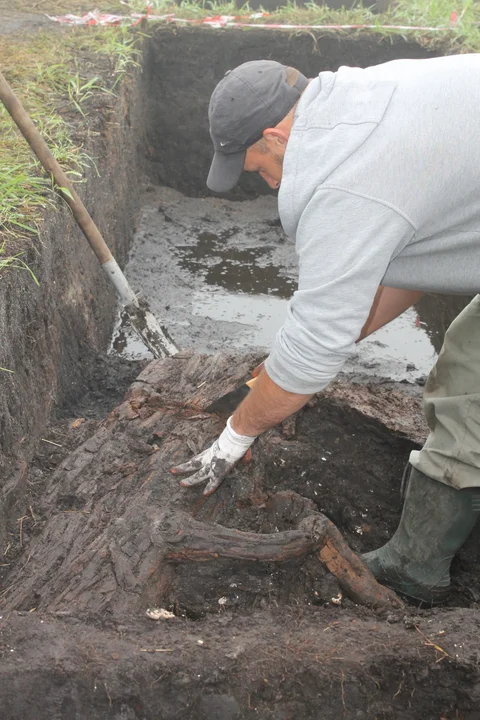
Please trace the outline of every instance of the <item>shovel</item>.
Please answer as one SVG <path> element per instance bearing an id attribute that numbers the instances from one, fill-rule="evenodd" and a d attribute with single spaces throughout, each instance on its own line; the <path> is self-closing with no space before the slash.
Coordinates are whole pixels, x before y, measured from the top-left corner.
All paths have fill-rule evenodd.
<path id="1" fill-rule="evenodd" d="M 242 401 L 248 394 L 251 388 L 255 383 L 257 378 L 253 377 L 242 385 L 229 392 L 212 402 L 209 406 L 204 409 L 205 412 L 213 413 L 227 416 L 233 414 Z"/>
<path id="2" fill-rule="evenodd" d="M 251 373 L 252 377 L 243 384 L 225 394 L 211 403 L 205 410 L 205 412 L 228 416 L 234 413 L 236 409 L 245 398 L 257 380 L 258 377 L 264 368 L 264 361 L 263 361 L 253 369 Z"/>
<path id="3" fill-rule="evenodd" d="M 177 354 L 178 349 L 166 331 L 158 322 L 143 300 L 141 305 L 105 242 L 100 232 L 68 178 L 54 157 L 29 116 L 0 71 L 0 99 L 44 168 L 53 178 L 58 190 L 69 206 L 76 221 L 97 257 L 103 270 L 117 291 L 121 303 L 130 321 L 132 327 L 147 347 L 157 359 Z"/>

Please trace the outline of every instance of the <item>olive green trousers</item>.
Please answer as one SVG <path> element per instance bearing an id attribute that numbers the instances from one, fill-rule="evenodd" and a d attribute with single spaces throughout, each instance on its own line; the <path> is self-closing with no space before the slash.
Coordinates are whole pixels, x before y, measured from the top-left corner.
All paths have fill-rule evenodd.
<path id="1" fill-rule="evenodd" d="M 480 486 L 480 295 L 477 295 L 452 323 L 446 333 L 442 349 L 425 385 L 424 400 L 424 409 L 430 432 L 424 447 L 419 451 L 411 451 L 410 463 L 427 476 L 457 489 Z"/>

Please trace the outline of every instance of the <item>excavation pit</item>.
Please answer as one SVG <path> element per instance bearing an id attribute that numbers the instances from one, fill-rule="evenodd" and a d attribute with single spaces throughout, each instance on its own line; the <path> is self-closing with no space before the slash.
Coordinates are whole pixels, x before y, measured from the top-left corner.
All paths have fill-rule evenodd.
<path id="1" fill-rule="evenodd" d="M 262 358 L 296 279 L 292 249 L 279 227 L 274 198 L 250 180 L 227 199 L 206 197 L 204 183 L 210 158 L 206 111 L 210 92 L 225 70 L 249 59 L 270 57 L 300 68 L 307 76 L 343 64 L 366 65 L 401 57 L 427 57 L 425 50 L 401 40 L 347 37 L 225 32 L 198 30 L 158 30 L 145 44 L 142 98 L 131 96 L 122 119 L 145 137 L 150 179 L 138 202 L 142 209 L 132 244 L 126 272 L 184 351 L 177 358 L 151 362 L 124 329 L 114 329 L 112 354 L 88 375 L 89 395 L 80 397 L 81 383 L 66 393 L 44 437 L 55 443 L 13 471 L 8 481 L 18 480 L 8 510 L 6 537 L 15 537 L 16 553 L 5 573 L 2 601 L 4 657 L 0 695 L 5 718 L 104 718 L 109 720 L 287 718 L 477 719 L 480 696 L 478 619 L 480 594 L 479 527 L 461 552 L 453 567 L 454 593 L 443 610 L 389 607 L 373 609 L 349 597 L 313 552 L 276 560 L 224 555 L 224 536 L 208 537 L 220 528 L 275 538 L 295 532 L 305 514 L 322 512 L 337 526 L 352 549 L 358 553 L 378 547 L 393 534 L 401 512 L 400 481 L 410 450 L 421 445 L 426 434 L 420 403 L 422 379 L 438 349 L 437 322 L 452 311 L 430 301 L 406 318 L 409 352 L 423 345 L 411 368 L 394 343 L 401 328 L 356 359 L 346 374 L 290 421 L 264 435 L 254 446 L 252 461 L 237 468 L 212 498 L 179 487 L 169 468 L 207 446 L 222 430 L 224 419 L 202 411 L 213 399 L 241 383 Z M 104 348 L 114 320 L 102 316 L 102 336 L 96 347 Z M 65 356 L 72 358 L 84 327 L 80 322 Z M 157 609 L 167 610 L 174 617 L 153 621 Z M 109 296 L 99 278 L 93 291 Z M 123 157 L 113 155 L 113 168 L 122 167 Z M 143 119 L 135 115 L 135 104 L 145 108 Z M 421 324 L 436 341 L 431 347 Z"/>

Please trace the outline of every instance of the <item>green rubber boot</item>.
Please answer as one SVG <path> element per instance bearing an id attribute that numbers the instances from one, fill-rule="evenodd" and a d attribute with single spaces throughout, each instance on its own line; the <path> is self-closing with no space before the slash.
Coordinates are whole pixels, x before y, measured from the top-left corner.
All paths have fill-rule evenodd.
<path id="1" fill-rule="evenodd" d="M 394 535 L 383 547 L 363 555 L 363 559 L 380 583 L 388 586 L 400 595 L 423 605 L 436 605 L 444 602 L 450 591 L 450 565 L 455 554 L 466 541 L 480 514 L 480 486 L 458 490 L 430 478 L 412 467 L 400 523 Z"/>

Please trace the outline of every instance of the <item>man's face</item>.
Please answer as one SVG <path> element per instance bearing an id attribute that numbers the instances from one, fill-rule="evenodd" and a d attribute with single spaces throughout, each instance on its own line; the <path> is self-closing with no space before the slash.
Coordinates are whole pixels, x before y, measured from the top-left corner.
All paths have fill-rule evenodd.
<path id="1" fill-rule="evenodd" d="M 286 143 L 281 141 L 277 136 L 272 135 L 264 137 L 264 150 L 260 149 L 256 144 L 247 149 L 243 170 L 246 172 L 257 172 L 268 185 L 273 189 L 278 189 L 280 185 L 283 172 L 283 160 L 286 148 Z"/>

